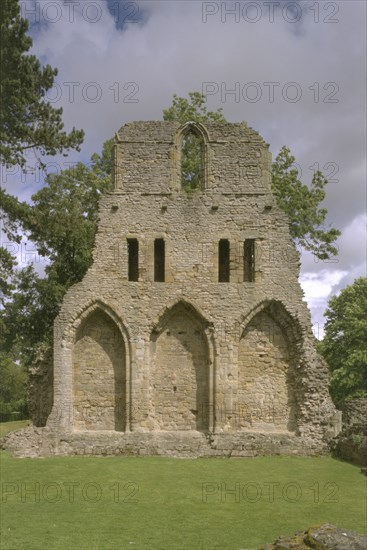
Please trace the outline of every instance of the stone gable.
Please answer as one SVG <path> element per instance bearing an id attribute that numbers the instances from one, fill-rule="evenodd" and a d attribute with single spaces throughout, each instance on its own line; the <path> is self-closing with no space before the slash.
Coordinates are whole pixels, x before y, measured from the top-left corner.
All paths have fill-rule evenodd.
<path id="1" fill-rule="evenodd" d="M 290 238 L 287 217 L 277 206 L 271 191 L 271 154 L 260 135 L 245 124 L 209 124 L 165 122 L 133 122 L 121 128 L 115 137 L 113 191 L 100 198 L 100 216 L 93 263 L 82 282 L 69 289 L 55 324 L 54 373 L 54 406 L 46 427 L 59 437 L 55 453 L 62 438 L 68 452 L 83 452 L 83 441 L 90 446 L 91 437 L 118 453 L 129 448 L 131 452 L 169 454 L 206 454 L 235 452 L 239 454 L 280 452 L 282 443 L 287 452 L 320 452 L 337 430 L 335 410 L 328 393 L 327 366 L 317 354 L 308 311 L 299 282 L 299 256 Z M 184 139 L 192 132 L 201 143 L 201 187 L 190 193 L 181 186 Z"/>

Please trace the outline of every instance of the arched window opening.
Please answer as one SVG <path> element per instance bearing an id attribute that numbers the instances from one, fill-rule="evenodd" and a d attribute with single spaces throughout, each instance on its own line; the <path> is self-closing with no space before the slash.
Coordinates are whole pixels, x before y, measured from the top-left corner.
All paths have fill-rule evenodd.
<path id="1" fill-rule="evenodd" d="M 203 189 L 204 185 L 204 168 L 203 163 L 204 153 L 204 145 L 202 137 L 193 130 L 189 130 L 184 136 L 182 140 L 181 153 L 181 188 L 188 192 Z"/>

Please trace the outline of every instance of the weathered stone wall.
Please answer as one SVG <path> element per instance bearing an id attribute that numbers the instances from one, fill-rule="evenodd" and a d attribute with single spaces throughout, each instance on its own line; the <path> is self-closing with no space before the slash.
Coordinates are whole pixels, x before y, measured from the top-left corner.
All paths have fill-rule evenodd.
<path id="1" fill-rule="evenodd" d="M 192 125 L 202 138 L 205 163 L 203 189 L 189 194 L 180 188 L 180 165 L 182 136 L 187 129 L 174 122 L 139 122 L 125 125 L 116 135 L 114 176 L 115 190 L 101 198 L 99 225 L 94 253 L 94 262 L 83 280 L 68 291 L 55 324 L 55 404 L 47 426 L 64 434 L 122 430 L 142 433 L 199 431 L 215 434 L 228 434 L 243 441 L 252 433 L 278 432 L 286 436 L 299 438 L 311 452 L 324 447 L 324 440 L 335 434 L 335 410 L 327 390 L 327 366 L 316 353 L 309 315 L 298 280 L 299 256 L 290 238 L 287 217 L 278 208 L 270 190 L 271 156 L 262 138 L 245 124 L 224 124 Z M 218 242 L 226 238 L 230 244 L 230 282 L 218 282 Z M 255 276 L 253 282 L 244 282 L 243 246 L 246 239 L 255 239 Z M 165 282 L 154 282 L 154 239 L 165 239 Z M 139 242 L 139 281 L 128 281 L 128 238 Z M 122 420 L 117 420 L 116 409 L 123 410 Z M 89 326 L 97 326 L 97 334 L 87 330 Z"/>
<path id="2" fill-rule="evenodd" d="M 82 431 L 62 432 L 50 427 L 38 428 L 32 426 L 9 434 L 1 441 L 2 447 L 8 450 L 18 457 L 32 457 L 62 455 L 101 456 L 142 456 L 151 455 L 194 458 L 201 457 L 251 457 L 273 455 L 314 455 L 327 454 L 329 450 L 327 443 L 322 443 L 299 437 L 289 432 L 274 432 L 268 433 L 259 431 L 241 432 L 204 433 L 196 430 L 160 431 L 155 430 L 147 432 L 94 431 L 88 430 Z"/>
<path id="3" fill-rule="evenodd" d="M 354 425 L 365 426 L 367 425 L 367 398 L 353 398 L 345 401 L 341 407 L 343 419 L 343 429 L 349 428 Z"/>
<path id="4" fill-rule="evenodd" d="M 121 431 L 125 430 L 126 416 L 125 410 L 126 394 L 126 365 L 124 343 L 121 335 L 116 325 L 104 312 L 96 311 L 79 327 L 76 336 L 76 340 L 73 350 L 73 370 L 74 382 L 73 387 L 74 409 L 74 429 L 79 430 L 114 430 Z"/>
<path id="5" fill-rule="evenodd" d="M 54 383 L 53 376 L 53 351 L 51 347 L 43 346 L 38 350 L 36 358 L 30 369 L 27 391 L 27 402 L 29 415 L 31 420 L 35 426 L 40 427 L 45 426 L 53 406 L 53 387 Z"/>
<path id="6" fill-rule="evenodd" d="M 333 443 L 333 450 L 336 456 L 361 466 L 367 467 L 367 398 L 356 398 L 346 400 L 342 406 L 342 430 L 336 439 Z"/>
<path id="7" fill-rule="evenodd" d="M 286 337 L 279 325 L 266 313 L 261 312 L 249 323 L 239 343 L 238 360 L 239 377 L 238 382 L 239 388 L 238 392 L 239 402 L 244 405 L 244 411 L 248 415 L 240 415 L 241 426 L 262 429 L 274 428 L 292 431 L 296 429 L 296 418 L 295 377 L 294 368 L 297 363 L 296 351 Z"/>
<path id="8" fill-rule="evenodd" d="M 162 430 L 191 430 L 208 431 L 208 414 L 207 407 L 209 395 L 209 386 L 208 349 L 199 323 L 188 316 L 183 308 L 176 308 L 175 312 L 167 319 L 164 329 L 157 337 L 153 337 L 151 344 L 152 362 L 150 392 L 150 415 L 153 420 L 155 429 Z"/>

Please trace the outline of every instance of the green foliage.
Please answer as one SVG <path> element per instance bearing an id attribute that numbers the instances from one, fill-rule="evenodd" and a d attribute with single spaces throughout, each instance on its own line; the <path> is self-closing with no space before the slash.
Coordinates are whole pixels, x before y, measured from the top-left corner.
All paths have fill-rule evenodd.
<path id="1" fill-rule="evenodd" d="M 88 167 L 81 163 L 58 174 L 50 174 L 46 179 L 46 186 L 32 196 L 33 205 L 25 205 L 15 203 L 16 208 L 23 208 L 21 223 L 22 229 L 27 232 L 29 239 L 35 244 L 39 253 L 49 259 L 45 269 L 46 277 L 40 277 L 31 266 L 15 271 L 8 286 L 8 293 L 4 308 L 0 312 L 0 325 L 3 329 L 2 334 L 2 344 L 7 352 L 11 353 L 27 367 L 31 364 L 40 343 L 52 344 L 52 327 L 64 295 L 69 287 L 82 279 L 92 261 L 92 253 L 98 218 L 98 202 L 100 195 L 111 188 L 111 150 L 113 139 L 104 144 L 102 155 L 94 154 Z M 6 196 L 11 203 L 12 197 Z"/>
<path id="2" fill-rule="evenodd" d="M 24 367 L 28 367 L 31 363 L 40 341 L 51 343 L 53 321 L 58 311 L 60 303 L 65 292 L 65 288 L 52 279 L 39 277 L 34 270 L 33 266 L 29 265 L 25 268 L 15 271 L 13 278 L 14 289 L 9 300 L 3 310 L 0 311 L 0 318 L 4 329 L 1 336 L 1 344 L 3 349 L 17 359 Z"/>
<path id="3" fill-rule="evenodd" d="M 11 280 L 15 264 L 15 261 L 13 257 L 10 252 L 3 247 L 0 247 L 0 306 L 3 306 L 7 295 L 9 296 L 13 287 Z M 0 334 L 1 332 L 1 326 L 0 328 Z"/>
<path id="4" fill-rule="evenodd" d="M 45 277 L 40 277 L 30 266 L 13 273 L 14 262 L 7 251 L 0 252 L 3 299 L 3 308 L 0 312 L 0 325 L 4 349 L 24 365 L 30 365 L 40 342 L 52 344 L 52 325 L 63 297 L 69 287 L 82 279 L 92 261 L 92 252 L 97 226 L 99 196 L 111 188 L 112 157 L 113 139 L 104 143 L 101 155 L 93 154 L 89 166 L 80 163 L 58 174 L 49 175 L 43 188 L 32 196 L 33 204 L 22 203 L 3 191 L 1 197 L 4 209 L 3 218 L 9 240 L 20 242 L 20 229 L 35 243 L 39 253 L 48 259 Z M 290 217 L 292 237 L 305 247 L 313 247 L 314 252 L 321 257 L 335 252 L 332 243 L 339 231 L 322 232 L 319 226 L 325 218 L 326 211 L 318 206 L 325 196 L 324 186 L 326 181 L 320 173 L 315 174 L 313 185 L 310 190 L 297 179 L 299 175 L 291 169 L 293 158 L 284 147 L 273 166 L 273 187 L 280 207 L 284 209 Z M 189 94 L 189 100 L 174 95 L 172 106 L 164 111 L 164 120 L 176 120 L 182 123 L 190 121 L 224 123 L 225 119 L 220 109 L 216 112 L 207 111 L 203 94 L 194 92 Z M 202 168 L 201 138 L 193 130 L 185 136 L 183 147 L 182 185 L 188 192 L 201 188 Z M 317 242 L 319 247 L 315 252 Z"/>
<path id="5" fill-rule="evenodd" d="M 189 132 L 183 139 L 181 155 L 181 184 L 183 189 L 188 192 L 200 189 L 202 188 L 203 172 L 203 162 L 202 139 L 193 132 Z"/>
<path id="6" fill-rule="evenodd" d="M 28 30 L 28 21 L 21 18 L 18 0 L 2 0 L 0 5 L 1 29 L 1 82 L 0 86 L 1 96 L 0 125 L 0 153 L 2 161 L 7 166 L 18 164 L 23 167 L 26 163 L 26 151 L 32 148 L 42 155 L 54 155 L 67 149 L 74 148 L 78 150 L 84 136 L 84 132 L 73 128 L 69 135 L 63 130 L 62 115 L 62 109 L 55 109 L 45 98 L 46 92 L 52 88 L 57 71 L 49 65 L 42 67 L 36 56 L 26 54 L 32 45 L 32 39 L 26 34 Z"/>
<path id="7" fill-rule="evenodd" d="M 178 121 L 182 123 L 194 121 L 203 123 L 208 122 L 223 123 L 227 121 L 222 114 L 222 110 L 221 108 L 214 112 L 212 111 L 208 111 L 205 105 L 206 101 L 206 97 L 199 92 L 191 92 L 189 95 L 190 100 L 179 97 L 175 94 L 174 95 L 171 107 L 163 110 L 163 120 L 168 121 Z"/>
<path id="8" fill-rule="evenodd" d="M 0 354 L 0 417 L 16 412 L 24 414 L 26 409 L 26 374 L 23 369 L 12 360 L 11 357 L 2 352 Z"/>
<path id="9" fill-rule="evenodd" d="M 328 363 L 331 371 L 331 380 L 330 391 L 334 401 L 340 402 L 349 397 L 367 397 L 367 278 L 361 277 L 342 290 L 339 296 L 335 296 L 330 299 L 325 314 L 326 319 L 325 328 L 325 337 L 319 345 L 320 351 Z"/>
<path id="10" fill-rule="evenodd" d="M 317 258 L 324 260 L 336 255 L 338 251 L 334 242 L 341 233 L 335 228 L 324 229 L 324 224 L 327 213 L 327 209 L 318 207 L 325 197 L 325 187 L 328 182 L 320 171 L 315 172 L 310 188 L 298 179 L 298 170 L 292 167 L 295 159 L 288 148 L 283 146 L 272 167 L 272 189 L 277 201 L 278 206 L 288 215 L 291 236 L 296 244 L 298 244 L 307 251 L 311 251 Z"/>
<path id="11" fill-rule="evenodd" d="M 311 252 L 319 259 L 326 260 L 338 254 L 335 242 L 341 231 L 331 227 L 327 228 L 324 227 L 327 212 L 326 208 L 320 208 L 320 203 L 325 199 L 325 187 L 328 181 L 320 171 L 315 172 L 310 188 L 298 179 L 298 170 L 293 167 L 295 159 L 288 148 L 283 146 L 272 166 L 272 190 L 276 198 L 278 206 L 288 215 L 289 219 L 291 237 L 296 244 Z M 206 100 L 205 96 L 198 92 L 191 92 L 188 99 L 179 97 L 175 94 L 170 108 L 163 110 L 163 119 L 182 122 L 194 121 L 203 123 L 210 122 L 222 123 L 226 121 L 220 108 L 215 112 L 208 111 L 205 105 Z M 188 191 L 192 191 L 201 187 L 202 171 L 202 159 L 201 140 L 193 133 L 189 133 L 183 142 L 182 155 L 182 188 Z"/>
<path id="12" fill-rule="evenodd" d="M 72 148 L 79 150 L 85 133 L 74 129 L 68 134 L 63 130 L 62 109 L 54 109 L 46 97 L 46 92 L 52 88 L 57 71 L 48 65 L 42 67 L 36 56 L 27 54 L 32 45 L 32 39 L 27 34 L 29 23 L 20 16 L 19 0 L 2 0 L 0 4 L 0 19 L 1 41 L 0 56 L 1 70 L 0 93 L 1 98 L 0 121 L 0 151 L 1 163 L 6 166 L 17 165 L 24 168 L 26 164 L 26 154 L 29 149 L 33 149 L 36 157 L 61 153 Z M 30 206 L 0 189 L 2 227 L 8 239 L 14 243 L 21 243 L 20 230 L 29 227 Z M 2 305 L 11 297 L 13 288 L 11 278 L 14 274 L 15 261 L 5 247 L 0 247 L 0 272 L 1 280 L 0 287 L 1 295 L 0 300 Z M 0 329 L 5 329 L 1 324 Z"/>
<path id="13" fill-rule="evenodd" d="M 108 190 L 111 184 L 111 177 L 101 168 L 102 159 L 94 154 L 91 167 L 87 167 L 83 163 L 79 163 L 74 167 L 57 174 L 49 175 L 46 180 L 47 185 L 31 197 L 34 202 L 29 218 L 28 227 L 30 231 L 29 238 L 36 244 L 40 254 L 49 258 L 50 263 L 46 268 L 46 273 L 60 284 L 67 287 L 81 280 L 92 261 L 92 252 L 98 217 L 98 203 L 100 195 Z"/>

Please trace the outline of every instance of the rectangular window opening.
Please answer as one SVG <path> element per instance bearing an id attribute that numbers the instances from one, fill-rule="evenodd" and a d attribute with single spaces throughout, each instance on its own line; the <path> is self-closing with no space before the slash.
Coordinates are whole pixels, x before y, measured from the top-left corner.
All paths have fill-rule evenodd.
<path id="1" fill-rule="evenodd" d="M 230 282 L 230 245 L 228 239 L 222 239 L 219 241 L 218 254 L 218 282 Z"/>
<path id="2" fill-rule="evenodd" d="M 127 239 L 128 249 L 128 281 L 139 281 L 139 244 L 137 239 L 133 238 L 131 239 Z"/>
<path id="3" fill-rule="evenodd" d="M 164 239 L 155 239 L 154 246 L 154 282 L 165 282 L 165 243 Z"/>
<path id="4" fill-rule="evenodd" d="M 255 282 L 255 239 L 247 239 L 244 243 L 244 282 Z"/>

